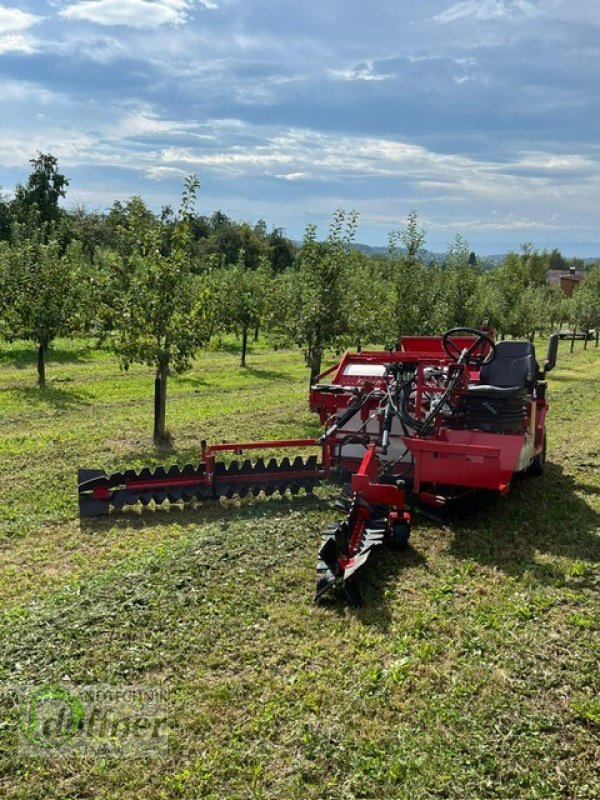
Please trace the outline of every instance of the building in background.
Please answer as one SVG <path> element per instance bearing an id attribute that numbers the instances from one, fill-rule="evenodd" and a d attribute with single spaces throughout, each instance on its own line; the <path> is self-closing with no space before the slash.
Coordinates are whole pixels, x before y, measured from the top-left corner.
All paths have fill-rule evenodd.
<path id="1" fill-rule="evenodd" d="M 563 293 L 567 297 L 572 297 L 575 288 L 583 281 L 585 276 L 583 272 L 577 270 L 575 266 L 571 266 L 568 271 L 560 270 L 549 270 L 547 277 L 548 284 L 559 285 Z"/>

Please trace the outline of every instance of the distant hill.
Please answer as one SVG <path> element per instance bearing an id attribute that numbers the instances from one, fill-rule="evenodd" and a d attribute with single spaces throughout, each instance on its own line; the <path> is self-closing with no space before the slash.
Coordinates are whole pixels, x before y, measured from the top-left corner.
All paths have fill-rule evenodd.
<path id="1" fill-rule="evenodd" d="M 372 246 L 360 243 L 352 244 L 352 248 L 371 256 L 376 256 L 387 255 L 389 251 L 387 247 L 377 246 Z M 498 256 L 478 256 L 478 264 L 484 269 L 492 269 L 504 259 L 504 255 Z M 434 262 L 442 263 L 445 258 L 445 253 L 425 250 L 423 252 L 423 260 L 428 264 Z M 399 248 L 399 252 L 402 252 L 402 248 Z"/>
<path id="2" fill-rule="evenodd" d="M 483 270 L 490 270 L 502 263 L 511 248 L 508 248 L 506 252 L 498 254 L 486 255 L 480 255 L 474 250 L 477 256 L 478 264 Z M 373 246 L 362 243 L 353 243 L 351 248 L 370 256 L 386 256 L 389 251 L 387 246 Z M 429 264 L 435 261 L 441 263 L 444 261 L 446 254 L 442 252 L 423 250 L 423 259 L 425 263 Z M 580 259 L 587 266 L 600 261 L 600 257 L 584 257 Z M 296 246 L 301 246 L 301 241 L 293 241 Z M 575 256 L 570 255 L 564 257 L 567 261 Z M 399 248 L 399 252 L 402 252 L 402 248 Z M 518 251 L 518 247 L 513 249 Z"/>

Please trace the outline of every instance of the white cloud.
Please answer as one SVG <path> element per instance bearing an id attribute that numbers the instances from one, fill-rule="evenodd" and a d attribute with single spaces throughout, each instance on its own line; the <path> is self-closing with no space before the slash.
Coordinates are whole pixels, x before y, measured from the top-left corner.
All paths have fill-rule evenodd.
<path id="1" fill-rule="evenodd" d="M 23 31 L 31 27 L 41 20 L 41 17 L 30 14 L 19 9 L 0 5 L 0 36 L 7 34 Z"/>
<path id="2" fill-rule="evenodd" d="M 356 66 L 343 69 L 330 69 L 329 74 L 333 79 L 343 81 L 383 81 L 394 77 L 393 75 L 376 72 L 372 61 L 366 61 Z"/>
<path id="3" fill-rule="evenodd" d="M 164 119 L 157 117 L 148 106 L 143 105 L 126 113 L 114 127 L 111 136 L 115 140 L 162 134 L 173 134 L 182 133 L 188 130 L 195 130 L 198 124 Z"/>
<path id="4" fill-rule="evenodd" d="M 10 52 L 18 52 L 26 54 L 30 54 L 36 51 L 35 41 L 30 35 L 22 33 L 37 24 L 42 18 L 16 8 L 0 5 L 0 55 Z"/>
<path id="5" fill-rule="evenodd" d="M 157 181 L 166 180 L 172 178 L 185 178 L 187 171 L 177 168 L 154 165 L 145 170 L 146 178 Z"/>
<path id="6" fill-rule="evenodd" d="M 433 20 L 440 24 L 451 23 L 466 18 L 470 18 L 482 21 L 507 19 L 515 17 L 532 17 L 540 13 L 536 6 L 528 0 L 464 0 L 451 6 L 441 13 L 434 16 Z"/>
<path id="7" fill-rule="evenodd" d="M 339 136 L 306 129 L 288 129 L 274 134 L 248 125 L 243 136 L 252 143 L 239 145 L 239 132 L 229 137 L 225 131 L 218 139 L 219 147 L 216 151 L 212 143 L 189 147 L 169 147 L 161 149 L 156 160 L 166 167 L 196 171 L 209 170 L 224 177 L 242 178 L 249 181 L 260 175 L 288 181 L 400 181 L 412 194 L 437 201 L 462 202 L 468 198 L 493 204 L 532 201 L 557 202 L 568 197 L 592 196 L 600 179 L 600 160 L 573 155 L 538 151 L 517 153 L 509 161 L 496 161 L 435 152 L 424 147 L 391 139 L 360 136 Z"/>
<path id="8" fill-rule="evenodd" d="M 296 181 L 301 180 L 308 176 L 303 172 L 294 172 L 290 173 L 279 174 L 275 177 L 285 180 L 290 181 Z"/>
<path id="9" fill-rule="evenodd" d="M 204 9 L 211 10 L 218 8 L 217 4 L 209 0 L 205 2 L 198 0 L 78 0 L 64 8 L 59 15 L 72 20 L 81 20 L 105 26 L 125 26 L 140 29 L 155 29 L 165 25 L 177 26 L 185 23 L 194 7 L 198 6 Z"/>
<path id="10" fill-rule="evenodd" d="M 21 34 L 9 34 L 7 35 L 0 35 L 0 55 L 9 52 L 18 52 L 27 54 L 31 54 L 36 51 L 35 40 L 29 36 Z"/>

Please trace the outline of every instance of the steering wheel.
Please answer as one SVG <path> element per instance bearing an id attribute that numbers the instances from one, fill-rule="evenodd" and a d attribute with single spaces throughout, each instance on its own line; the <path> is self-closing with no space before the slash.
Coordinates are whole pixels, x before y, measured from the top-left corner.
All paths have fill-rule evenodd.
<path id="1" fill-rule="evenodd" d="M 466 327 L 457 327 L 447 331 L 442 338 L 442 342 L 443 348 L 447 355 L 457 362 L 466 364 L 472 367 L 478 368 L 493 361 L 496 357 L 496 347 L 494 342 L 487 334 L 480 330 Z M 463 355 L 463 351 L 452 338 L 458 335 L 465 336 L 463 335 L 475 336 L 476 340 L 465 350 Z M 487 344 L 489 348 L 489 352 L 484 356 L 484 348 Z"/>

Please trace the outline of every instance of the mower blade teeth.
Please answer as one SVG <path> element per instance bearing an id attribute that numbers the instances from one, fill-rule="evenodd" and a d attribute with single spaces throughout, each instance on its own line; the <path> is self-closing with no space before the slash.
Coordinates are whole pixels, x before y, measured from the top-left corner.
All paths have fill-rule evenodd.
<path id="1" fill-rule="evenodd" d="M 243 462 L 240 469 L 240 472 L 245 474 L 250 473 L 253 471 L 252 462 L 248 459 L 247 459 L 243 461 Z"/>
<path id="2" fill-rule="evenodd" d="M 311 455 L 307 460 L 305 465 L 307 469 L 312 471 L 317 469 L 317 456 L 315 455 Z"/>
<path id="3" fill-rule="evenodd" d="M 240 486 L 238 489 L 238 493 L 239 497 L 243 499 L 247 496 L 249 491 L 248 487 L 244 486 Z"/>
<path id="4" fill-rule="evenodd" d="M 230 463 L 230 464 L 227 470 L 227 471 L 230 475 L 234 475 L 239 474 L 240 470 L 239 468 L 239 464 L 236 459 Z"/>
<path id="5" fill-rule="evenodd" d="M 139 480 L 150 480 L 153 478 L 153 474 L 150 468 L 145 467 L 141 470 L 137 476 L 138 481 Z"/>
<path id="6" fill-rule="evenodd" d="M 303 458 L 300 456 L 296 456 L 298 457 L 295 457 L 293 462 L 291 466 L 292 470 L 297 471 L 303 469 L 305 465 L 304 462 Z M 289 458 L 288 460 L 288 465 L 289 463 Z"/>
<path id="7" fill-rule="evenodd" d="M 129 469 L 124 472 L 122 476 L 123 477 L 123 481 L 126 485 L 129 482 L 134 481 L 139 477 L 136 471 L 132 469 Z"/>
<path id="8" fill-rule="evenodd" d="M 114 506 L 115 510 L 122 510 L 123 507 L 127 505 L 134 505 L 138 502 L 139 496 L 137 492 L 125 490 L 119 490 L 113 493 L 110 499 L 111 504 Z"/>
<path id="9" fill-rule="evenodd" d="M 196 474 L 196 469 L 193 465 L 189 464 L 186 464 L 181 471 L 182 477 L 188 477 L 192 476 Z"/>
<path id="10" fill-rule="evenodd" d="M 153 499 L 153 492 L 151 491 L 144 491 L 139 494 L 139 499 L 142 505 L 148 505 Z"/>
<path id="11" fill-rule="evenodd" d="M 162 504 L 167 499 L 169 491 L 167 488 L 162 490 L 155 490 L 153 496 L 154 502 L 158 505 Z"/>
<path id="12" fill-rule="evenodd" d="M 268 463 L 266 467 L 266 471 L 271 472 L 276 472 L 280 470 L 280 467 L 277 460 L 275 458 L 271 458 Z"/>
<path id="13" fill-rule="evenodd" d="M 166 478 L 167 475 L 166 470 L 164 466 L 159 466 L 157 467 L 156 467 L 152 476 L 153 478 L 160 479 Z"/>
<path id="14" fill-rule="evenodd" d="M 323 570 L 319 570 L 317 577 L 315 595 L 315 603 L 322 599 L 325 595 L 333 589 L 336 583 L 336 577 L 331 570 L 327 569 Z"/>
<path id="15" fill-rule="evenodd" d="M 358 569 L 364 565 L 368 558 L 371 553 L 370 549 L 354 556 L 351 563 L 344 569 L 343 574 L 344 580 L 354 574 Z"/>
<path id="16" fill-rule="evenodd" d="M 167 494 L 167 498 L 170 504 L 178 503 L 184 499 L 184 490 L 179 488 L 170 488 Z"/>
<path id="17" fill-rule="evenodd" d="M 168 469 L 167 476 L 169 478 L 176 478 L 180 477 L 180 469 L 177 465 L 173 465 Z"/>
<path id="18" fill-rule="evenodd" d="M 263 458 L 258 458 L 255 463 L 253 471 L 258 474 L 259 473 L 263 473 L 267 470 L 266 469 Z"/>
<path id="19" fill-rule="evenodd" d="M 362 599 L 356 583 L 356 579 L 345 579 L 343 582 L 344 593 L 349 604 L 354 608 L 360 608 L 362 605 Z"/>
<path id="20" fill-rule="evenodd" d="M 266 484 L 263 488 L 263 489 L 265 496 L 269 497 L 273 495 L 276 491 L 276 487 L 271 484 Z"/>
<path id="21" fill-rule="evenodd" d="M 289 486 L 290 493 L 294 496 L 298 495 L 298 494 L 300 490 L 300 486 L 296 483 L 293 484 Z"/>

